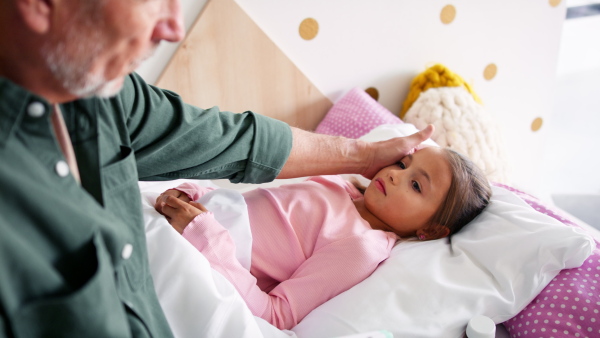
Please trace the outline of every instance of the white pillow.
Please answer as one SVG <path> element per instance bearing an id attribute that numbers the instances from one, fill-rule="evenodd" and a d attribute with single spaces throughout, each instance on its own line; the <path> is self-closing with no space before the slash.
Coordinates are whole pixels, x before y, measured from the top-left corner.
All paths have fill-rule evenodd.
<path id="1" fill-rule="evenodd" d="M 596 247 L 593 238 L 573 227 L 568 227 L 548 216 L 536 211 L 513 193 L 498 187 L 493 187 L 492 201 L 483 213 L 452 238 L 451 244 L 447 239 L 424 242 L 410 241 L 398 243 L 391 255 L 369 278 L 314 310 L 292 330 L 300 337 L 331 337 L 378 330 L 389 330 L 396 337 L 462 337 L 467 323 L 474 315 L 484 315 L 499 323 L 510 319 L 526 306 L 562 269 L 580 266 Z M 411 124 L 379 126 L 360 139 L 372 141 L 407 135 L 417 131 Z"/>

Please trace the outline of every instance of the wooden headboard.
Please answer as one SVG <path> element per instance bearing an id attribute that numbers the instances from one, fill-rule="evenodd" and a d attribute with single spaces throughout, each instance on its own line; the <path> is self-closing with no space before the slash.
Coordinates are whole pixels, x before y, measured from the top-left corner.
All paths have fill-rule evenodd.
<path id="1" fill-rule="evenodd" d="M 157 86 L 179 93 L 188 103 L 202 107 L 211 107 L 217 105 L 220 109 L 235 112 L 252 111 L 284 121 L 293 126 L 313 131 L 332 104 L 280 50 L 233 0 L 218 0 L 208 2 L 177 51 L 159 78 Z"/>

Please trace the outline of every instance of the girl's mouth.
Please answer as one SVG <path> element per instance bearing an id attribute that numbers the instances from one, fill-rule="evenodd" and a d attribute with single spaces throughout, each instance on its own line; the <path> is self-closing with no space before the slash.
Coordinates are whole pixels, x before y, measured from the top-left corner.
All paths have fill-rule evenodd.
<path id="1" fill-rule="evenodd" d="M 383 193 L 384 195 L 388 195 L 386 193 L 385 185 L 382 179 L 378 178 L 377 178 L 374 183 L 377 189 Z"/>

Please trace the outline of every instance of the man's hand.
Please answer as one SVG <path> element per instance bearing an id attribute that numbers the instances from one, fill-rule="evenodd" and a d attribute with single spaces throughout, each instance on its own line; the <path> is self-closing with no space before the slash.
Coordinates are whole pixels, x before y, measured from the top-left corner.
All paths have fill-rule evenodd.
<path id="1" fill-rule="evenodd" d="M 405 156 L 413 153 L 418 149 L 420 144 L 429 138 L 434 133 L 434 126 L 429 124 L 426 128 L 414 134 L 404 137 L 400 137 L 388 140 L 378 142 L 368 143 L 366 145 L 369 149 L 370 158 L 362 174 L 365 178 L 372 179 L 378 171 L 385 167 L 395 163 Z"/>
<path id="2" fill-rule="evenodd" d="M 180 193 L 185 196 L 185 198 L 172 192 L 178 190 L 169 190 L 159 196 L 155 205 L 155 209 L 164 215 L 173 228 L 181 234 L 189 223 L 197 216 L 208 211 L 202 204 L 196 202 L 190 201 L 186 194 Z"/>
<path id="3" fill-rule="evenodd" d="M 382 168 L 394 164 L 406 155 L 413 153 L 418 146 L 433 134 L 433 126 L 431 125 L 420 131 L 411 135 L 390 140 L 372 143 L 359 140 L 313 133 L 296 128 L 292 128 L 293 140 L 292 150 L 285 164 L 277 177 L 283 179 L 316 175 L 361 174 L 370 179 Z"/>

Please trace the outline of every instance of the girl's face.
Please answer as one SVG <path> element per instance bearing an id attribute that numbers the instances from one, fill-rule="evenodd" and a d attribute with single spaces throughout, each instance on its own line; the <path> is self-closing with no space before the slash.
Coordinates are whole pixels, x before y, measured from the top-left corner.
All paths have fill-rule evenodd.
<path id="1" fill-rule="evenodd" d="M 428 222 L 439 208 L 445 198 L 450 186 L 452 177 L 451 169 L 443 149 L 436 147 L 426 147 L 404 158 L 396 164 L 384 168 L 377 173 L 366 190 L 364 196 L 364 201 L 366 209 L 381 222 L 376 228 L 387 231 L 391 231 L 402 237 L 416 236 L 417 230 L 428 227 Z"/>

